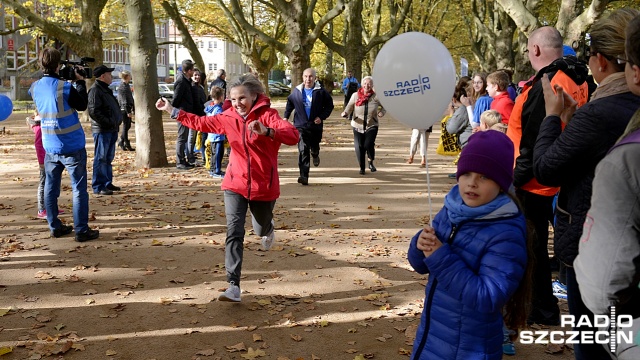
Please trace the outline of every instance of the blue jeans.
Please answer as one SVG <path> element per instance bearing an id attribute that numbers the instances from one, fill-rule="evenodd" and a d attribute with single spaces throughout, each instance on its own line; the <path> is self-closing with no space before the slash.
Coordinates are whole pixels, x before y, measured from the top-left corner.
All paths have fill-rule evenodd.
<path id="1" fill-rule="evenodd" d="M 211 143 L 213 151 L 215 148 L 215 155 L 213 161 L 211 161 L 211 171 L 216 174 L 221 175 L 222 171 L 221 167 L 224 154 L 224 141 L 219 141 Z"/>
<path id="2" fill-rule="evenodd" d="M 112 162 L 115 156 L 116 144 L 118 136 L 118 132 L 106 132 L 104 133 L 93 133 L 95 148 L 92 183 L 93 192 L 98 193 L 106 188 L 113 181 Z"/>
<path id="3" fill-rule="evenodd" d="M 70 176 L 71 183 L 73 194 L 73 209 L 74 227 L 76 234 L 88 231 L 89 198 L 87 190 L 87 156 L 86 149 L 84 148 L 75 153 L 62 155 L 46 153 L 44 162 L 46 177 L 44 192 L 44 196 L 45 208 L 47 212 L 47 219 L 51 231 L 58 229 L 63 225 L 58 218 L 58 198 L 60 194 L 62 172 L 66 168 Z"/>
<path id="4" fill-rule="evenodd" d="M 273 210 L 276 201 L 250 201 L 241 195 L 229 190 L 224 190 L 224 200 L 227 225 L 227 235 L 225 245 L 225 264 L 227 280 L 229 282 L 233 281 L 238 287 L 240 283 L 243 255 L 246 214 L 249 207 L 252 217 L 252 223 L 255 233 L 259 236 L 265 236 L 271 233 L 274 229 L 272 224 L 273 214 Z"/>

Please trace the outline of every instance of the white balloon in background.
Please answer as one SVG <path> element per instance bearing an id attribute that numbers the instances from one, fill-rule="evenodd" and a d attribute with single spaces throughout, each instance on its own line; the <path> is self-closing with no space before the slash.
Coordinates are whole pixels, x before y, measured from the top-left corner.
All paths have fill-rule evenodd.
<path id="1" fill-rule="evenodd" d="M 409 32 L 394 37 L 385 44 L 376 57 L 373 70 L 374 85 L 377 96 L 386 110 L 395 118 L 411 128 L 426 129 L 441 119 L 453 95 L 456 79 L 455 66 L 452 58 L 446 47 L 438 40 L 432 36 L 419 32 Z"/>

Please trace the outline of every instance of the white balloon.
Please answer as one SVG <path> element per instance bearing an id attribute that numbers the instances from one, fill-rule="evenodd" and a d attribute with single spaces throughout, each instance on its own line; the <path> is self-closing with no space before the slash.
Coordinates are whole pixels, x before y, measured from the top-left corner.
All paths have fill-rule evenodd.
<path id="1" fill-rule="evenodd" d="M 394 37 L 385 44 L 376 57 L 373 70 L 373 76 L 375 91 L 384 108 L 395 118 L 411 128 L 426 129 L 441 119 L 445 110 L 452 99 L 456 78 L 454 62 L 447 48 L 438 40 L 432 36 L 419 32 L 409 32 Z"/>

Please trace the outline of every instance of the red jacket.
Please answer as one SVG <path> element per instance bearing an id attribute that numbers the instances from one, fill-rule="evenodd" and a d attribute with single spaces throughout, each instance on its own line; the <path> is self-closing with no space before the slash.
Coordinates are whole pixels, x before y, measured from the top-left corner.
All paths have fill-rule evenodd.
<path id="1" fill-rule="evenodd" d="M 296 145 L 299 139 L 299 133 L 293 125 L 281 118 L 275 109 L 270 108 L 270 99 L 263 95 L 259 95 L 246 119 L 238 115 L 234 107 L 214 116 L 200 116 L 186 112 L 180 111 L 177 120 L 189 128 L 208 133 L 226 134 L 229 143 L 232 150 L 224 179 L 221 188 L 235 192 L 250 200 L 257 201 L 272 201 L 277 199 L 280 193 L 277 163 L 278 152 L 281 144 Z M 275 135 L 273 139 L 253 133 L 248 129 L 248 123 L 256 119 L 261 121 L 263 125 L 275 129 Z"/>
<path id="2" fill-rule="evenodd" d="M 494 97 L 490 107 L 491 110 L 495 110 L 499 112 L 502 118 L 502 123 L 506 124 L 508 125 L 511 114 L 514 107 L 514 103 L 511 99 L 507 91 L 506 91 Z"/>

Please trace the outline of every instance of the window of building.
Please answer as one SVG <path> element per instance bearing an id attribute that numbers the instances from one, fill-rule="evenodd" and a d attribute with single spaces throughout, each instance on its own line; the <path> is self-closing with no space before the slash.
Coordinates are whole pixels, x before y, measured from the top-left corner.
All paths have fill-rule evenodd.
<path id="1" fill-rule="evenodd" d="M 123 64 L 124 62 L 124 46 L 122 45 L 118 45 L 117 57 L 118 55 L 117 61 L 118 63 Z"/>
<path id="2" fill-rule="evenodd" d="M 161 48 L 160 50 L 159 48 L 157 59 L 157 65 L 166 66 L 167 62 L 166 55 L 166 49 Z"/>
<path id="3" fill-rule="evenodd" d="M 214 65 L 213 63 L 209 63 L 208 66 L 208 71 L 212 71 L 214 70 L 213 65 Z"/>
<path id="4" fill-rule="evenodd" d="M 167 29 L 168 25 L 165 21 L 165 23 L 162 23 L 161 25 L 160 32 L 161 30 L 160 37 L 163 38 L 167 38 Z"/>
<path id="5" fill-rule="evenodd" d="M 108 62 L 109 60 L 109 53 L 110 53 L 108 49 L 106 48 L 104 48 L 103 51 L 103 62 Z"/>
<path id="6" fill-rule="evenodd" d="M 215 72 L 218 68 L 217 63 L 214 63 L 213 65 L 213 69 Z"/>
<path id="7" fill-rule="evenodd" d="M 14 51 L 6 51 L 6 69 L 11 70 L 16 70 L 16 52 Z"/>
<path id="8" fill-rule="evenodd" d="M 218 47 L 217 41 L 213 41 L 214 46 L 213 46 L 216 50 Z"/>
<path id="9" fill-rule="evenodd" d="M 111 53 L 109 62 L 113 63 L 116 62 L 117 58 L 117 46 L 119 45 L 113 44 L 111 47 Z"/>
<path id="10" fill-rule="evenodd" d="M 208 44 L 208 48 L 211 49 L 213 48 L 213 41 L 209 41 Z"/>
<path id="11" fill-rule="evenodd" d="M 129 46 L 125 47 L 124 52 L 124 62 L 125 64 L 129 64 L 130 63 L 129 58 L 129 47 L 127 47 Z"/>

